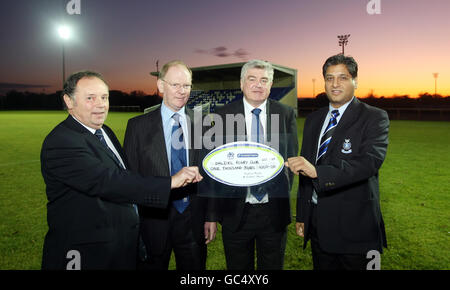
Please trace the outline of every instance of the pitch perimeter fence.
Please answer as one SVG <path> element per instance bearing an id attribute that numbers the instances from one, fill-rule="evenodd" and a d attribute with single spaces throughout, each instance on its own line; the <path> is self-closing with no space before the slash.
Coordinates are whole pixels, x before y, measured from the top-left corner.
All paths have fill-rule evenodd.
<path id="1" fill-rule="evenodd" d="M 450 108 L 391 108 L 380 108 L 387 111 L 390 120 L 408 120 L 431 121 L 450 121 Z M 314 107 L 298 107 L 298 117 L 305 117 L 309 114 L 319 109 L 320 108 Z"/>

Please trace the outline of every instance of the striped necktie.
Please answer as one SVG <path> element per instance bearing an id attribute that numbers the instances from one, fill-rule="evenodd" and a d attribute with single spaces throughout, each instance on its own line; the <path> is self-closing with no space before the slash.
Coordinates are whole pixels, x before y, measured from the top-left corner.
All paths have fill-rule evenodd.
<path id="1" fill-rule="evenodd" d="M 338 110 L 335 110 L 331 111 L 331 117 L 329 122 L 324 132 L 320 141 L 320 145 L 319 150 L 316 161 L 316 164 L 320 164 L 319 163 L 326 152 L 327 152 L 328 146 L 331 141 L 332 135 L 337 125 L 337 117 L 339 116 L 339 112 Z"/>
<path id="2" fill-rule="evenodd" d="M 318 155 L 316 161 L 316 165 L 320 165 L 320 164 L 323 159 L 324 154 L 327 152 L 328 146 L 331 141 L 332 135 L 334 130 L 337 125 L 337 117 L 339 116 L 339 112 L 338 110 L 335 110 L 331 111 L 331 117 L 329 122 L 324 132 L 320 141 L 320 145 Z M 312 203 L 317 204 L 318 202 L 318 198 L 317 194 L 315 190 L 313 190 L 312 199 Z"/>

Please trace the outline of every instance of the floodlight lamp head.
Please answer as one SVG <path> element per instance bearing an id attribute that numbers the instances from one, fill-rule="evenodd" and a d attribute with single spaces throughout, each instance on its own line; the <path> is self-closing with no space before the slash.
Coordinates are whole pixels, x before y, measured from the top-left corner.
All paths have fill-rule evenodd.
<path id="1" fill-rule="evenodd" d="M 69 27 L 65 26 L 62 26 L 58 28 L 58 33 L 61 38 L 65 40 L 69 39 L 71 35 L 71 31 L 70 31 Z"/>

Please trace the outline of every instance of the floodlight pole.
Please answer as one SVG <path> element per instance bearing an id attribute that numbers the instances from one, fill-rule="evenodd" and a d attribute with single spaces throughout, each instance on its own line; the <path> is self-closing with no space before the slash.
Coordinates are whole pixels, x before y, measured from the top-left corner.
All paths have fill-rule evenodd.
<path id="1" fill-rule="evenodd" d="M 315 79 L 314 78 L 312 79 L 313 85 L 313 96 L 312 96 L 314 99 L 315 95 Z"/>
<path id="2" fill-rule="evenodd" d="M 62 43 L 62 75 L 63 77 L 62 82 L 63 86 L 62 89 L 64 89 L 65 75 L 66 77 L 65 70 L 65 41 L 70 38 L 70 29 L 66 26 L 62 26 L 58 29 L 58 33 L 61 39 Z"/>
<path id="3" fill-rule="evenodd" d="M 62 42 L 62 73 L 63 77 L 62 82 L 62 88 L 64 91 L 65 75 L 65 50 L 64 39 Z"/>
<path id="4" fill-rule="evenodd" d="M 350 34 L 346 34 L 348 35 L 339 35 L 337 36 L 339 40 L 339 46 L 343 47 L 342 48 L 342 53 L 344 56 L 344 48 L 347 44 L 348 43 L 348 39 L 350 36 Z"/>
<path id="5" fill-rule="evenodd" d="M 433 77 L 435 78 L 435 91 L 434 95 L 436 98 L 437 94 L 437 79 L 439 74 L 437 73 L 433 73 Z"/>
<path id="6" fill-rule="evenodd" d="M 156 63 L 157 72 L 159 75 L 159 60 L 157 60 Z M 159 79 L 159 76 L 158 77 Z"/>
<path id="7" fill-rule="evenodd" d="M 157 81 L 159 78 L 159 60 L 156 61 L 157 75 L 158 73 L 157 77 Z M 158 97 L 159 95 L 159 90 L 158 85 L 156 85 L 157 93 Z"/>

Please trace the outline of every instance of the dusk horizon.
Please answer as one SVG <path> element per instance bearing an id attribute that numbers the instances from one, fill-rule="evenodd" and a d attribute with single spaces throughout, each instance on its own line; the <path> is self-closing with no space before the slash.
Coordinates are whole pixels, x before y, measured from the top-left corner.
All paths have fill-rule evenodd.
<path id="1" fill-rule="evenodd" d="M 8 85 L 16 90 L 51 93 L 62 89 L 62 41 L 56 31 L 62 23 L 72 28 L 72 36 L 64 42 L 66 78 L 72 72 L 87 69 L 94 70 L 103 74 L 111 89 L 126 92 L 141 91 L 148 95 L 156 93 L 156 77 L 149 75 L 155 70 L 158 59 L 160 66 L 173 59 L 183 60 L 189 67 L 197 67 L 242 62 L 252 59 L 261 59 L 297 70 L 297 98 L 309 98 L 323 91 L 324 85 L 321 69 L 326 57 L 343 52 L 336 36 L 350 34 L 344 55 L 352 55 L 359 64 L 357 97 L 364 98 L 371 94 L 377 97 L 408 96 L 413 99 L 424 93 L 450 96 L 450 59 L 448 55 L 450 22 L 445 12 L 450 10 L 450 2 L 443 0 L 422 1 L 418 0 L 374 1 L 365 0 L 331 1 L 229 1 L 225 2 L 195 0 L 179 2 L 141 1 L 81 1 L 80 14 L 69 15 L 67 8 L 68 0 L 55 0 L 32 1 L 18 0 L 5 3 L 0 16 L 0 35 L 4 44 L 0 49 L 2 59 L 0 69 L 0 92 L 8 91 Z M 379 15 L 369 9 L 369 2 L 379 3 Z"/>

